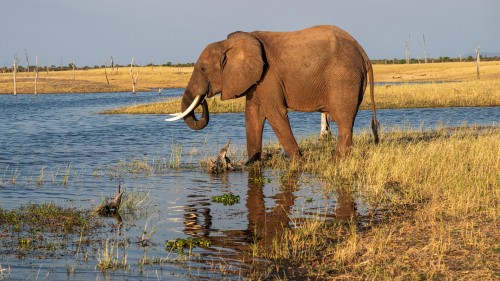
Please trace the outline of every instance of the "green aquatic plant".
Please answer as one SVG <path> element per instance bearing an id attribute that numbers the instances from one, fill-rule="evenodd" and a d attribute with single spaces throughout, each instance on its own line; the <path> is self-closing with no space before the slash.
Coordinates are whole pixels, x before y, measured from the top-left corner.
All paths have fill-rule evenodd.
<path id="1" fill-rule="evenodd" d="M 195 238 L 191 237 L 186 239 L 182 238 L 176 238 L 175 240 L 171 241 L 166 241 L 165 245 L 165 249 L 170 252 L 175 251 L 179 254 L 183 254 L 184 250 L 188 249 L 190 252 L 193 248 L 197 247 L 206 248 L 210 247 L 210 241 L 202 238 Z"/>
<path id="2" fill-rule="evenodd" d="M 260 176 L 261 177 L 256 177 L 251 179 L 252 182 L 256 184 L 258 184 L 271 183 L 271 179 L 269 178 L 264 177 Z"/>
<path id="3" fill-rule="evenodd" d="M 232 192 L 225 194 L 217 196 L 213 196 L 211 197 L 211 201 L 217 203 L 221 203 L 225 205 L 231 205 L 229 206 L 236 204 L 240 202 L 240 196 L 238 195 L 234 195 Z"/>

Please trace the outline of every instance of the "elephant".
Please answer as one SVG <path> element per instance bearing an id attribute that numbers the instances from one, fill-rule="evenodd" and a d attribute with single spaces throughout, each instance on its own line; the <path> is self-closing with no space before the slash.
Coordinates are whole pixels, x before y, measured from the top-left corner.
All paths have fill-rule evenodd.
<path id="1" fill-rule="evenodd" d="M 181 106 L 182 113 L 165 121 L 174 121 L 182 118 L 189 127 L 195 130 L 203 129 L 209 123 L 209 113 L 206 99 L 220 93 L 222 101 L 242 97 L 246 98 L 245 118 L 248 164 L 261 160 L 263 127 L 267 119 L 289 158 L 293 161 L 303 158 L 293 134 L 288 117 L 288 110 L 307 112 L 320 112 L 329 115 L 330 120 L 337 123 L 338 131 L 337 143 L 333 159 L 342 158 L 348 154 L 352 146 L 353 125 L 369 79 L 372 110 L 372 128 L 376 144 L 379 140 L 374 95 L 373 70 L 369 58 L 361 46 L 350 34 L 338 27 L 330 25 L 323 25 L 290 32 L 275 32 L 265 31 L 243 32 L 239 31 L 229 34 L 225 40 L 209 44 L 205 47 L 194 66 L 194 70 L 182 97 Z M 194 109 L 202 105 L 202 115 L 198 119 L 194 113 Z"/>

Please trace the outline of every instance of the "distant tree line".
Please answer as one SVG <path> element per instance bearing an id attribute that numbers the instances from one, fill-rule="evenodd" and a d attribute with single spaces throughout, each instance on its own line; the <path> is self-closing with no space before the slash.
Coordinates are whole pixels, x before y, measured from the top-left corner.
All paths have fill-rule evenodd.
<path id="1" fill-rule="evenodd" d="M 447 57 L 449 56 L 434 58 L 429 58 L 428 62 L 432 63 L 453 62 L 472 62 L 476 60 L 476 58 L 470 55 L 462 58 L 458 57 Z M 73 61 L 67 65 L 63 66 L 58 66 L 54 65 L 48 66 L 40 66 L 40 71 L 64 71 L 73 70 Z M 392 58 L 394 59 L 377 59 L 371 60 L 373 64 L 406 64 L 408 60 L 404 59 Z M 177 63 L 167 62 L 163 64 L 155 64 L 151 63 L 142 66 L 146 66 L 183 67 L 193 67 L 195 63 L 194 62 L 188 63 Z M 79 70 L 102 69 L 100 68 L 110 67 L 103 64 L 103 65 L 86 66 L 78 67 L 74 66 Z M 481 61 L 500 61 L 500 56 L 493 56 L 481 55 L 480 57 Z M 0 73 L 10 73 L 13 71 L 12 66 L 5 66 L 0 68 Z M 30 71 L 29 67 L 18 65 L 17 72 L 26 72 Z M 412 58 L 409 63 L 413 64 L 424 63 L 424 59 L 418 59 Z M 114 64 L 114 67 L 128 67 L 129 65 Z"/>
<path id="2" fill-rule="evenodd" d="M 459 57 L 447 57 L 449 56 L 434 58 L 429 58 L 428 61 L 430 63 L 456 62 L 471 62 L 476 61 L 476 58 L 471 55 L 461 58 Z M 371 60 L 372 64 L 406 64 L 408 60 L 404 59 L 393 58 L 395 59 L 379 59 Z M 492 56 L 480 55 L 481 61 L 500 61 L 500 56 Z M 425 63 L 423 59 L 417 59 L 413 58 L 409 60 L 410 65 L 411 64 Z"/>

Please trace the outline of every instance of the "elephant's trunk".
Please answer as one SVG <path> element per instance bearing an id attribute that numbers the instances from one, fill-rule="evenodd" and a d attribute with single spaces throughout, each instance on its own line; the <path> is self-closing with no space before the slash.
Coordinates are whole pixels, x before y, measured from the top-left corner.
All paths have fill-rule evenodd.
<path id="1" fill-rule="evenodd" d="M 185 116 L 183 117 L 185 122 L 191 129 L 196 130 L 200 130 L 206 127 L 209 121 L 209 112 L 206 100 L 202 96 L 201 102 L 197 106 L 201 104 L 202 108 L 202 117 L 198 120 L 195 115 L 195 108 Z M 181 106 L 182 112 L 184 112 L 192 103 L 194 99 L 187 91 L 183 96 Z"/>

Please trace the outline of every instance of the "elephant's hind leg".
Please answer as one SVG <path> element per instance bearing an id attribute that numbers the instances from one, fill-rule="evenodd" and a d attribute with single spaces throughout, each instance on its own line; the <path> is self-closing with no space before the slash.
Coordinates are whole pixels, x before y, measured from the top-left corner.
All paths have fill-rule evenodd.
<path id="1" fill-rule="evenodd" d="M 338 124 L 337 122 L 338 128 L 338 135 L 336 151 L 335 156 L 337 158 L 342 158 L 349 154 L 351 150 L 353 143 L 352 139 L 353 135 L 353 132 L 352 125 L 347 122 L 339 122 Z"/>
<path id="2" fill-rule="evenodd" d="M 338 131 L 337 143 L 335 155 L 335 158 L 342 158 L 349 154 L 350 151 L 353 144 L 353 128 L 355 119 L 358 109 L 358 95 L 348 94 L 352 92 L 357 92 L 355 88 L 351 91 L 347 91 L 345 95 L 340 95 L 340 98 L 335 101 L 333 110 L 331 110 L 332 119 L 337 123 Z"/>
<path id="3" fill-rule="evenodd" d="M 302 156 L 299 149 L 298 145 L 293 135 L 290 125 L 287 113 L 287 109 L 283 108 L 280 112 L 275 112 L 271 115 L 268 118 L 269 123 L 277 136 L 284 149 L 292 161 L 299 160 Z"/>

